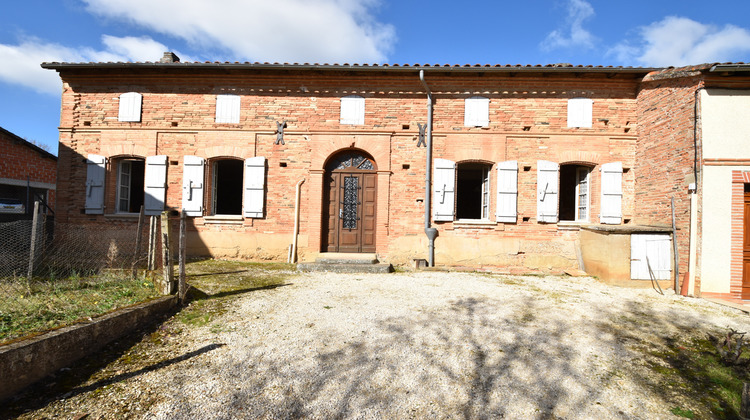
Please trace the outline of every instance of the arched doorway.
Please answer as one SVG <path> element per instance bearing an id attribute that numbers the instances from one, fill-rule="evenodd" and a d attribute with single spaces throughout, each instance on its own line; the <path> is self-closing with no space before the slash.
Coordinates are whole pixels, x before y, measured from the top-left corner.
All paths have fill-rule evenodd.
<path id="1" fill-rule="evenodd" d="M 322 250 L 326 252 L 358 253 L 375 252 L 375 242 L 377 183 L 377 176 L 375 162 L 371 157 L 360 151 L 348 150 L 331 157 L 325 167 L 324 192 Z"/>

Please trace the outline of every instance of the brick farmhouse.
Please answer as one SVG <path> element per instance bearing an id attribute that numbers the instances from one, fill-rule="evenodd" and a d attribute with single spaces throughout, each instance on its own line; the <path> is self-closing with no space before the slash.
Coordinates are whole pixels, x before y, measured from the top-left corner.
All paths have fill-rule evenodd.
<path id="1" fill-rule="evenodd" d="M 716 89 L 750 87 L 746 66 L 719 71 L 713 66 L 673 69 L 557 65 L 539 66 L 426 66 L 238 63 L 183 63 L 170 52 L 158 63 L 44 63 L 42 67 L 58 71 L 63 82 L 58 181 L 57 221 L 132 229 L 141 206 L 151 215 L 170 209 L 188 214 L 188 253 L 194 255 L 286 261 L 296 227 L 299 259 L 307 262 L 324 253 L 376 253 L 379 259 L 397 264 L 434 257 L 434 264 L 560 272 L 581 269 L 617 283 L 654 278 L 670 281 L 674 275 L 694 294 L 705 292 L 739 296 L 743 276 L 741 243 L 732 243 L 745 224 L 740 207 L 750 169 L 749 130 L 733 134 L 736 147 L 711 161 L 704 161 L 699 104 Z M 707 280 L 699 249 L 707 234 L 694 236 L 705 222 L 702 175 L 710 166 L 732 171 L 725 186 L 733 213 L 721 215 L 732 228 L 717 237 L 732 269 L 731 279 Z M 733 120 L 745 128 L 749 107 L 746 90 L 731 90 L 717 106 L 743 105 Z M 673 258 L 671 197 L 675 202 L 677 258 Z M 433 255 L 425 228 L 437 229 Z"/>

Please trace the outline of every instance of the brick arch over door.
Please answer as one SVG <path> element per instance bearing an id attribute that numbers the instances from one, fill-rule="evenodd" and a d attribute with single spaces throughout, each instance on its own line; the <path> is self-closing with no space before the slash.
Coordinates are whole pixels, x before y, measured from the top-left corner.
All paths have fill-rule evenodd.
<path id="1" fill-rule="evenodd" d="M 357 149 L 346 149 L 331 156 L 326 163 L 323 184 L 323 191 L 321 250 L 325 252 L 342 252 L 355 253 L 376 251 L 377 181 L 377 165 L 369 154 Z"/>
<path id="2" fill-rule="evenodd" d="M 376 230 L 376 253 L 383 254 L 388 248 L 389 236 L 389 224 L 390 164 L 390 148 L 391 136 L 382 134 L 335 135 L 328 134 L 309 135 L 311 157 L 309 183 L 307 188 L 310 193 L 308 204 L 305 209 L 309 223 L 307 231 L 309 235 L 308 249 L 313 252 L 321 252 L 323 241 L 322 235 L 324 210 L 323 197 L 325 166 L 331 157 L 344 150 L 359 150 L 368 154 L 376 162 L 377 186 Z"/>

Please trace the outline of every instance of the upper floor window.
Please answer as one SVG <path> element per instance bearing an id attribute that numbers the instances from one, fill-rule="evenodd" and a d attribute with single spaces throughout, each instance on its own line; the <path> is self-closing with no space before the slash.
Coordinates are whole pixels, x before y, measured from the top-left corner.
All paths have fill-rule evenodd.
<path id="1" fill-rule="evenodd" d="M 364 125 L 365 102 L 365 98 L 357 95 L 349 95 L 341 98 L 340 124 L 360 125 Z"/>
<path id="2" fill-rule="evenodd" d="M 589 98 L 572 98 L 568 100 L 568 113 L 567 126 L 573 128 L 592 128 L 592 114 L 593 100 Z"/>
<path id="3" fill-rule="evenodd" d="M 142 94 L 135 92 L 128 92 L 119 96 L 119 109 L 118 120 L 124 122 L 141 122 L 141 114 Z"/>
<path id="4" fill-rule="evenodd" d="M 216 100 L 216 115 L 215 122 L 219 123 L 238 124 L 240 120 L 240 96 L 236 95 L 217 95 Z"/>
<path id="5" fill-rule="evenodd" d="M 476 96 L 465 99 L 465 118 L 464 125 L 471 127 L 485 127 L 489 125 L 489 98 L 479 96 Z"/>

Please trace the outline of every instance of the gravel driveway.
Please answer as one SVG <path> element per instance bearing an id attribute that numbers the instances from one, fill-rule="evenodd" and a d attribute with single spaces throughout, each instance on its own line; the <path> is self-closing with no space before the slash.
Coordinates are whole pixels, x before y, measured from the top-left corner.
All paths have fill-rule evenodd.
<path id="1" fill-rule="evenodd" d="M 660 295 L 651 289 L 627 289 L 605 286 L 590 278 L 528 277 L 459 273 L 421 272 L 377 275 L 299 274 L 283 287 L 240 294 L 229 311 L 211 325 L 185 330 L 170 345 L 171 361 L 153 369 L 126 376 L 107 391 L 112 398 L 136 402 L 147 392 L 150 404 L 136 407 L 129 413 L 139 418 L 423 418 L 673 418 L 669 404 L 650 385 L 650 371 L 642 361 L 644 352 L 653 350 L 671 337 L 682 336 L 695 329 L 721 331 L 729 327 L 747 331 L 750 327 L 747 315 L 702 300 Z M 107 415 L 88 406 L 89 419 Z M 71 404 L 71 411 L 82 394 L 57 404 Z"/>

